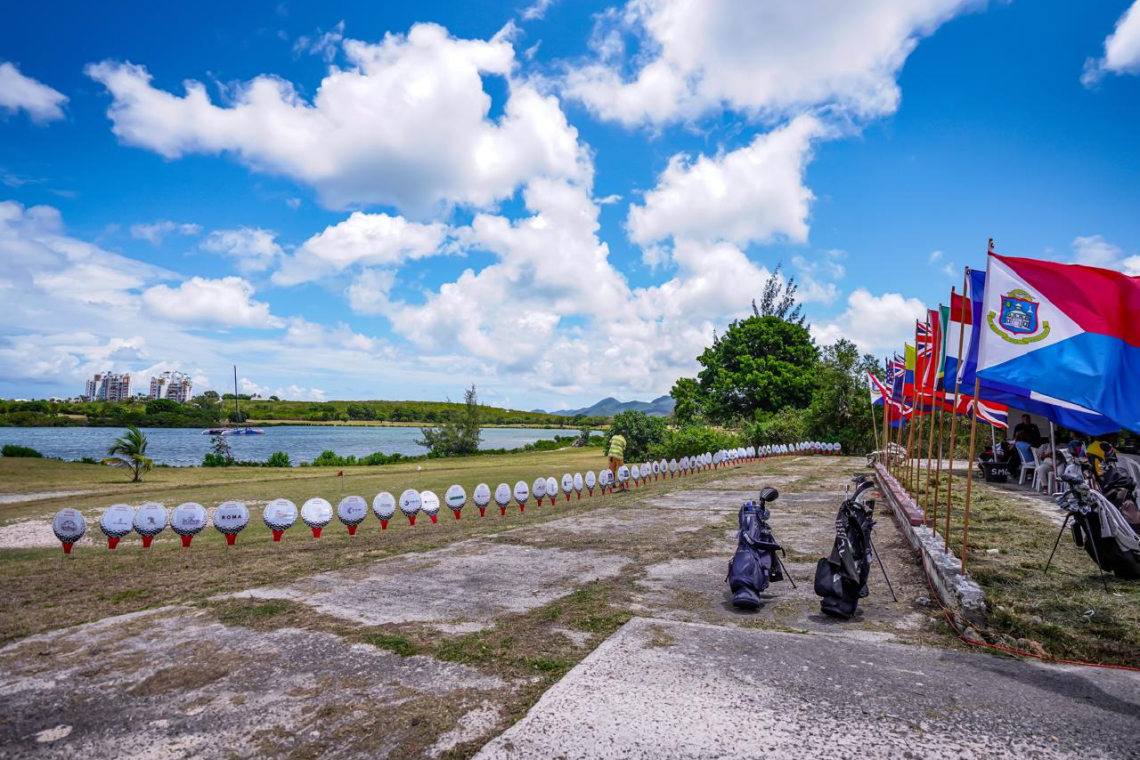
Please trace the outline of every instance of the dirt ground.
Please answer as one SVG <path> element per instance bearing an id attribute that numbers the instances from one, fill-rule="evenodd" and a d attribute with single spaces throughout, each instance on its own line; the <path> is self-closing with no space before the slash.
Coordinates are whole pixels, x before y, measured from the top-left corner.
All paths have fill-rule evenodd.
<path id="1" fill-rule="evenodd" d="M 0 648 L 0 757 L 150 758 L 155 757 L 469 757 L 526 713 L 547 689 L 633 616 L 792 632 L 837 634 L 866 640 L 952 647 L 929 603 L 921 570 L 887 514 L 881 514 L 874 536 L 899 600 L 894 602 L 877 568 L 857 619 L 842 624 L 822 616 L 811 583 L 816 560 L 830 551 L 843 486 L 863 464 L 856 458 L 794 458 L 738 466 L 701 477 L 661 481 L 616 497 L 604 508 L 315 575 L 37 635 Z M 735 547 L 735 521 L 740 503 L 768 484 L 781 489 L 770 524 L 787 550 L 787 570 L 796 583 L 773 584 L 760 611 L 745 614 L 732 609 L 724 574 Z"/>

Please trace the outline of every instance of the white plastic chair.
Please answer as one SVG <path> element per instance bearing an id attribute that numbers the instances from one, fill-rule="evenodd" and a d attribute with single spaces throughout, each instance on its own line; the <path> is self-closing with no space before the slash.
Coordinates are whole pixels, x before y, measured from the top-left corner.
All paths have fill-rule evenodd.
<path id="1" fill-rule="evenodd" d="M 1044 487 L 1048 489 L 1047 492 L 1052 493 L 1053 475 L 1052 461 L 1043 460 L 1040 456 L 1039 449 L 1030 447 L 1031 452 L 1034 460 L 1034 470 L 1032 483 L 1034 490 L 1040 492 Z"/>
<path id="2" fill-rule="evenodd" d="M 1036 453 L 1028 443 L 1024 441 L 1016 441 L 1015 446 L 1018 452 L 1021 463 L 1019 479 L 1019 485 L 1023 485 L 1031 470 L 1035 473 L 1037 460 Z"/>

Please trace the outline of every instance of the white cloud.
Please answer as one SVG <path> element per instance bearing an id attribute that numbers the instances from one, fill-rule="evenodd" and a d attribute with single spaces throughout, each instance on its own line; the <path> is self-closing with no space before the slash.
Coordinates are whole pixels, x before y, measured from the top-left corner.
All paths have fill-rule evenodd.
<path id="1" fill-rule="evenodd" d="M 535 0 L 532 4 L 524 9 L 521 13 L 522 18 L 526 20 L 539 20 L 545 18 L 546 11 L 559 0 Z"/>
<path id="2" fill-rule="evenodd" d="M 1120 75 L 1140 73 L 1140 0 L 1136 0 L 1118 20 L 1114 31 L 1104 40 L 1104 55 L 1098 59 L 1091 57 L 1086 60 L 1081 80 L 1086 87 L 1093 86 L 1109 72 Z"/>
<path id="3" fill-rule="evenodd" d="M 371 214 L 355 212 L 345 220 L 324 230 L 308 239 L 293 256 L 284 261 L 280 270 L 273 275 L 273 282 L 280 285 L 293 285 L 343 271 L 355 265 L 370 266 L 391 266 L 439 253 L 448 228 L 440 223 L 421 224 L 409 221 L 401 216 L 391 216 L 385 213 Z"/>
<path id="4" fill-rule="evenodd" d="M 43 123 L 64 118 L 63 107 L 69 99 L 58 91 L 32 78 L 23 75 L 16 66 L 9 62 L 2 62 L 0 66 L 0 109 L 14 115 L 23 109 L 34 123 Z"/>
<path id="5" fill-rule="evenodd" d="M 238 269 L 243 272 L 259 272 L 268 269 L 283 255 L 282 249 L 277 243 L 273 232 L 259 228 L 243 227 L 231 230 L 216 230 L 210 233 L 201 245 L 203 249 L 236 259 Z"/>
<path id="6" fill-rule="evenodd" d="M 825 324 L 812 326 L 812 331 L 817 341 L 824 344 L 833 343 L 842 337 L 851 340 L 863 351 L 881 353 L 900 349 L 904 342 L 913 340 L 916 320 L 925 318 L 927 311 L 925 304 L 917 298 L 907 298 L 897 293 L 886 293 L 877 297 L 865 288 L 859 288 L 849 295 L 847 308 L 835 321 Z"/>
<path id="7" fill-rule="evenodd" d="M 654 189 L 646 194 L 644 205 L 631 205 L 628 222 L 631 239 L 643 246 L 671 237 L 710 241 L 725 240 L 741 245 L 753 242 L 769 242 L 781 236 L 796 242 L 805 242 L 808 235 L 807 219 L 814 196 L 804 184 L 804 170 L 810 158 L 812 141 L 826 131 L 817 119 L 803 115 L 783 127 L 755 137 L 749 146 L 712 158 L 702 156 L 695 162 L 680 154 L 673 156 Z"/>
<path id="8" fill-rule="evenodd" d="M 599 117 L 632 126 L 691 119 L 723 107 L 765 120 L 780 119 L 819 107 L 859 119 L 894 113 L 901 98 L 896 77 L 919 40 L 962 11 L 986 5 L 984 0 L 818 0 L 738 2 L 734 0 L 632 0 L 620 11 L 601 14 L 593 41 L 595 60 L 567 72 L 564 93 L 583 102 Z M 625 54 L 625 37 L 635 37 L 641 48 L 633 55 Z"/>
<path id="9" fill-rule="evenodd" d="M 389 294 L 395 282 L 395 272 L 391 270 L 373 269 L 365 269 L 357 276 L 346 290 L 350 307 L 354 313 L 375 315 L 387 313 L 390 305 Z"/>
<path id="10" fill-rule="evenodd" d="M 941 260 L 944 254 L 941 250 L 935 250 L 929 254 L 928 259 L 928 263 L 932 265 Z"/>
<path id="11" fill-rule="evenodd" d="M 1079 236 L 1073 240 L 1074 263 L 1117 270 L 1131 276 L 1140 276 L 1140 255 L 1127 256 L 1122 248 L 1108 241 L 1100 234 L 1090 236 Z"/>
<path id="12" fill-rule="evenodd" d="M 295 56 L 306 52 L 310 54 L 319 56 L 327 63 L 332 63 L 344 38 L 345 22 L 342 20 L 335 25 L 332 30 L 325 32 L 318 30 L 318 34 L 313 40 L 306 36 L 297 37 L 293 48 Z"/>
<path id="13" fill-rule="evenodd" d="M 176 289 L 163 285 L 158 285 L 143 291 L 142 300 L 151 312 L 172 321 L 189 326 L 200 325 L 212 325 L 228 327 L 274 328 L 284 326 L 283 321 L 271 315 L 269 304 L 252 300 L 254 288 L 249 282 L 241 278 L 232 276 L 219 279 L 193 277 L 184 281 Z"/>
<path id="14" fill-rule="evenodd" d="M 418 216 L 452 203 L 486 206 L 512 193 L 519 184 L 537 176 L 564 177 L 588 181 L 593 168 L 555 97 L 541 94 L 530 83 L 510 78 L 516 61 L 511 43 L 499 36 L 489 41 L 455 39 L 440 26 L 417 23 L 407 35 L 388 35 L 376 45 L 349 39 L 342 44 L 349 68 L 331 67 L 310 102 L 304 100 L 291 83 L 265 74 L 234 88 L 230 105 L 212 104 L 203 83 L 187 80 L 182 98 L 152 86 L 150 74 L 142 66 L 108 61 L 87 66 L 88 75 L 106 87 L 113 99 L 108 113 L 119 140 L 173 158 L 194 153 L 229 153 L 254 170 L 286 175 L 315 187 L 325 205 L 338 208 L 355 204 L 390 204 Z M 492 100 L 483 87 L 483 76 L 508 77 L 509 95 L 498 120 L 487 119 Z"/>
<path id="15" fill-rule="evenodd" d="M 284 339 L 288 344 L 304 347 L 330 346 L 334 345 L 347 350 L 369 352 L 376 350 L 380 344 L 378 340 L 353 331 L 347 324 L 340 323 L 331 328 L 299 318 L 294 318 L 289 321 L 289 326 Z"/>
<path id="16" fill-rule="evenodd" d="M 184 236 L 193 236 L 201 234 L 202 230 L 201 225 L 190 223 L 178 223 L 167 220 L 136 224 L 130 227 L 131 238 L 145 240 L 156 246 L 160 246 L 166 236 L 175 232 Z"/>

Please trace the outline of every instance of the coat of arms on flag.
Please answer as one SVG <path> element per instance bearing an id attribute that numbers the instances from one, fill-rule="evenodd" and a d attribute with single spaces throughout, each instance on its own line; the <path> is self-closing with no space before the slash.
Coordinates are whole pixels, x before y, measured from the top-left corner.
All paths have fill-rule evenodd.
<path id="1" fill-rule="evenodd" d="M 1015 289 L 1001 296 L 1001 313 L 999 318 L 995 311 L 989 311 L 987 320 L 991 330 L 1000 337 L 1008 342 L 1020 344 L 1032 343 L 1045 339 L 1050 331 L 1049 321 L 1041 321 L 1038 314 L 1040 303 L 1033 298 L 1031 294 L 1021 289 Z"/>

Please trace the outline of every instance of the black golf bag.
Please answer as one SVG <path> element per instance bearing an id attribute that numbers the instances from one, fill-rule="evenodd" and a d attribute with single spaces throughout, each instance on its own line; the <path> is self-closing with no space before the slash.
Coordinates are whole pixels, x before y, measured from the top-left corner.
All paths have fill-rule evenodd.
<path id="1" fill-rule="evenodd" d="M 1101 490 L 1107 499 L 1117 507 L 1135 532 L 1140 533 L 1140 510 L 1137 503 L 1136 481 L 1125 470 L 1114 467 L 1105 470 L 1098 480 Z"/>
<path id="2" fill-rule="evenodd" d="M 729 564 L 726 580 L 730 585 L 733 606 L 745 609 L 757 609 L 762 604 L 759 594 L 767 588 L 770 582 L 784 580 L 780 562 L 775 553 L 784 551 L 775 541 L 768 521 L 770 514 L 766 504 L 779 497 L 775 488 L 764 488 L 760 493 L 758 502 L 746 501 L 739 510 L 738 548 Z"/>
<path id="3" fill-rule="evenodd" d="M 873 515 L 874 501 L 863 504 L 862 494 L 874 485 L 871 481 L 864 481 L 859 484 L 853 497 L 845 499 L 836 516 L 836 539 L 830 556 L 818 560 L 814 585 L 815 593 L 822 598 L 820 610 L 827 615 L 848 620 L 855 614 L 859 599 L 868 595 L 867 581 L 870 573 L 872 557 L 871 535 L 874 524 Z"/>
<path id="4" fill-rule="evenodd" d="M 1133 498 L 1134 482 L 1126 473 L 1109 469 L 1098 480 L 1111 491 L 1101 493 L 1091 489 L 1079 467 L 1075 464 L 1066 467 L 1061 479 L 1070 485 L 1070 490 L 1057 496 L 1058 505 L 1073 517 L 1072 532 L 1074 543 L 1081 548 L 1105 571 L 1125 579 L 1140 579 L 1140 540 L 1135 527 L 1126 518 L 1123 512 L 1108 494 L 1122 500 Z"/>

